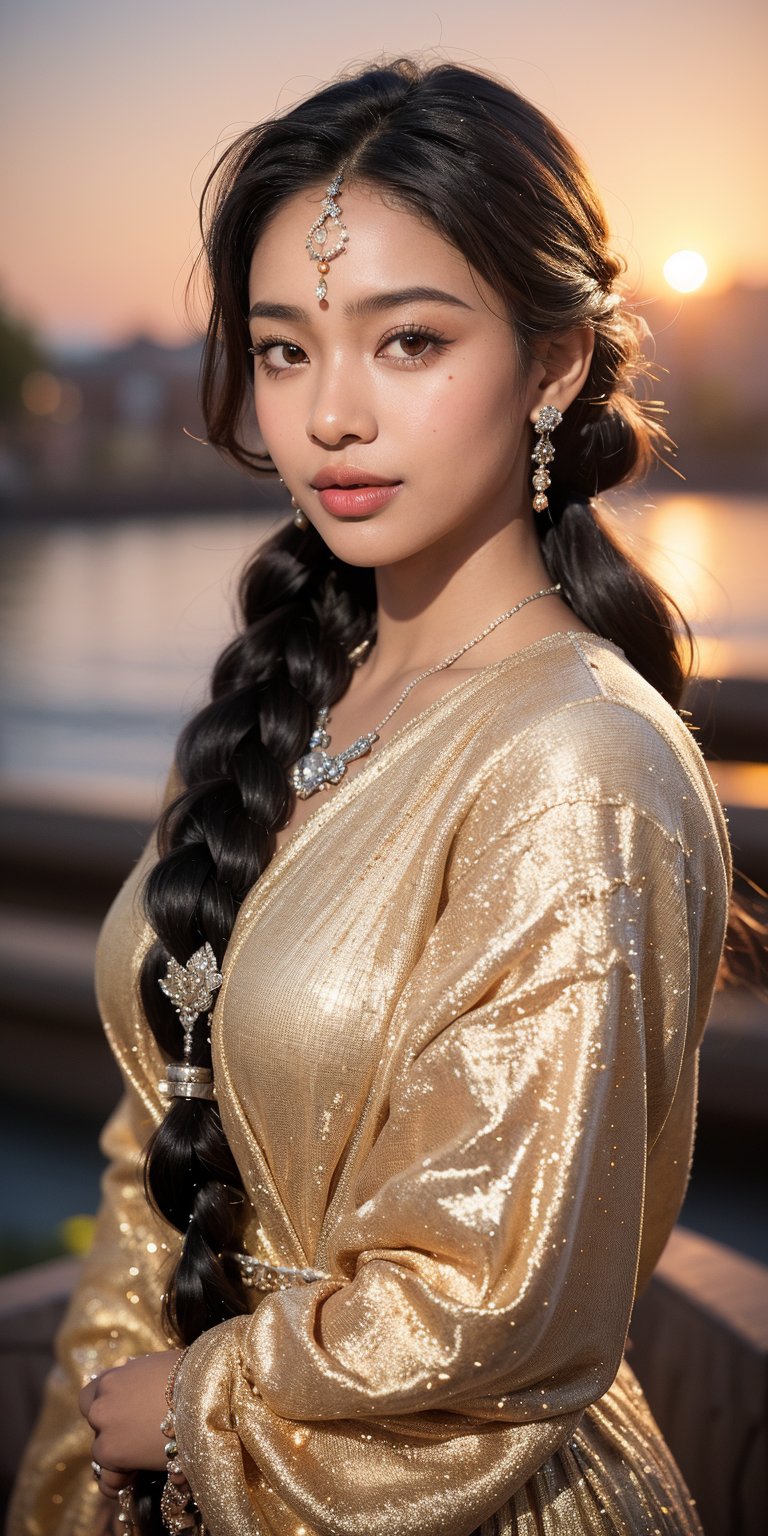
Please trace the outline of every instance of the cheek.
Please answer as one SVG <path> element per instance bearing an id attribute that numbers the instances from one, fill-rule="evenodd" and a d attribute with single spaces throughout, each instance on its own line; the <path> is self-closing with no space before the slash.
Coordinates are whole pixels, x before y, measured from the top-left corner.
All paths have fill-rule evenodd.
<path id="1" fill-rule="evenodd" d="M 388 381 L 379 393 L 377 412 L 380 427 L 397 438 L 411 440 L 416 439 L 425 446 L 434 439 L 446 444 L 452 443 L 457 431 L 464 431 L 462 426 L 466 413 L 466 388 L 459 374 L 448 376 L 435 369 L 431 376 L 426 369 L 421 373 L 415 370 L 406 377 Z"/>
<path id="2" fill-rule="evenodd" d="M 260 433 L 267 443 L 274 447 L 280 443 L 295 437 L 296 431 L 296 409 L 294 400 L 293 407 L 290 397 L 292 391 L 284 388 L 281 383 L 277 388 L 260 388 L 258 384 L 254 384 L 252 395 L 253 408 Z"/>
<path id="3" fill-rule="evenodd" d="M 427 451 L 438 450 L 450 475 L 478 474 L 478 460 L 506 461 L 516 454 L 524 427 L 524 411 L 508 376 L 491 379 L 485 374 L 478 376 L 456 368 L 420 389 L 412 389 L 409 401 L 399 406 L 401 426 L 411 438 L 417 438 Z"/>

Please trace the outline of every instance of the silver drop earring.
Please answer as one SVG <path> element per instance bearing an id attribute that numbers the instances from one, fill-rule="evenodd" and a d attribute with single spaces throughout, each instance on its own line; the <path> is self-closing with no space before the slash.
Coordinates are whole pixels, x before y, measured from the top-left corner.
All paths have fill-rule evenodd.
<path id="1" fill-rule="evenodd" d="M 533 427 L 539 436 L 531 456 L 536 466 L 533 476 L 534 495 L 532 504 L 535 512 L 540 513 L 547 511 L 549 505 L 546 491 L 552 482 L 548 467 L 554 459 L 555 450 L 549 434 L 563 421 L 562 413 L 553 405 L 546 405 L 540 410 Z"/>

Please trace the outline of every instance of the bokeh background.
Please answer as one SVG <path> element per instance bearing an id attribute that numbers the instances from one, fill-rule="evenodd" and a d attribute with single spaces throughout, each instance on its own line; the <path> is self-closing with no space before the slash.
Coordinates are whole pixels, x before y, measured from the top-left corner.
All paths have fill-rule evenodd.
<path id="1" fill-rule="evenodd" d="M 763 6 L 750 0 L 628 3 L 431 0 L 264 4 L 262 0 L 131 0 L 32 0 L 6 6 L 2 24 L 3 245 L 0 260 L 0 854 L 0 998 L 3 1069 L 0 1162 L 9 1171 L 0 1211 L 0 1264 L 6 1271 L 86 1244 L 101 1169 L 95 1136 L 118 1091 L 92 1002 L 91 965 L 100 916 L 145 838 L 181 720 L 199 703 L 213 657 L 231 632 L 234 583 L 245 556 L 286 508 L 203 446 L 196 400 L 200 313 L 186 309 L 185 291 L 197 245 L 197 198 L 218 153 L 234 134 L 364 60 L 401 53 L 473 64 L 502 76 L 554 117 L 584 156 L 602 192 L 632 295 L 652 330 L 659 387 L 678 449 L 676 466 L 605 506 L 604 515 L 677 598 L 696 630 L 700 677 L 688 700 L 731 822 L 737 864 L 748 881 L 768 886 L 768 500 L 768 207 L 765 196 L 767 26 Z M 762 995 L 742 988 L 719 997 L 703 1058 L 699 1146 L 683 1221 L 759 1261 L 768 1258 L 757 1145 L 768 1114 L 768 1024 Z M 694 292 L 675 291 L 664 276 L 666 259 L 682 249 L 701 254 L 709 274 Z"/>

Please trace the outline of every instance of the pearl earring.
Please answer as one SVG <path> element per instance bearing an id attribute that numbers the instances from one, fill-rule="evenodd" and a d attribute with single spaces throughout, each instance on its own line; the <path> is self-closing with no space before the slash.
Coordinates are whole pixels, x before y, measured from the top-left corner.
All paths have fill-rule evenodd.
<path id="1" fill-rule="evenodd" d="M 309 521 L 302 509 L 298 505 L 293 496 L 291 494 L 291 506 L 294 511 L 293 521 L 295 526 L 302 531 L 309 527 Z M 285 483 L 283 477 L 278 476 L 279 484 L 284 485 Z"/>
<path id="2" fill-rule="evenodd" d="M 296 527 L 301 530 L 305 530 L 309 525 L 309 521 L 306 515 L 298 505 L 293 496 L 291 496 L 291 505 L 294 510 L 293 522 Z"/>

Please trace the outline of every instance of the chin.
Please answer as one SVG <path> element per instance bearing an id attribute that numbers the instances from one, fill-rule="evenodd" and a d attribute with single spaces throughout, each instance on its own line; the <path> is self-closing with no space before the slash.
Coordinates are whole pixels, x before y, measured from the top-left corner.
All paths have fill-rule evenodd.
<path id="1" fill-rule="evenodd" d="M 441 535 L 425 535 L 420 542 L 412 534 L 409 538 L 403 531 L 384 527 L 382 519 L 370 518 L 346 522 L 344 527 L 334 526 L 328 529 L 315 526 L 328 547 L 337 558 L 350 565 L 366 568 L 393 566 L 419 555 L 439 542 Z"/>
<path id="2" fill-rule="evenodd" d="M 322 515 L 315 523 L 317 532 L 336 557 L 350 564 L 364 566 L 380 563 L 383 557 L 385 563 L 406 557 L 409 552 L 408 542 L 401 533 L 398 537 L 393 529 L 384 527 L 382 518 L 374 516 L 342 519 L 332 519 Z"/>

